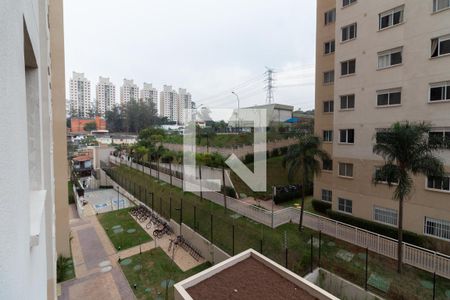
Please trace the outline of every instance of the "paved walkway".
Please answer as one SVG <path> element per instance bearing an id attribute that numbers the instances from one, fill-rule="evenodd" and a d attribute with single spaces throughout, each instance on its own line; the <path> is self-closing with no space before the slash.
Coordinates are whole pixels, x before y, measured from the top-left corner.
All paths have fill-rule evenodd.
<path id="1" fill-rule="evenodd" d="M 61 300 L 81 299 L 86 300 L 92 299 L 95 300 L 106 299 L 110 300 L 117 299 L 136 299 L 117 261 L 119 257 L 109 239 L 95 216 L 91 216 L 84 219 L 79 218 L 72 204 L 70 215 L 70 224 L 72 232 L 72 252 L 75 269 L 76 279 L 65 282 L 61 284 L 61 295 L 57 298 Z M 134 248 L 126 250 L 132 255 Z M 149 247 L 145 243 L 143 247 Z"/>

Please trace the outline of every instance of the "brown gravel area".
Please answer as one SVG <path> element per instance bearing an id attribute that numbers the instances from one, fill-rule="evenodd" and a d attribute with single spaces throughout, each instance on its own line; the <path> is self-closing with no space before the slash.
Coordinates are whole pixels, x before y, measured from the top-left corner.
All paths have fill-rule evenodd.
<path id="1" fill-rule="evenodd" d="M 205 300 L 212 299 L 216 300 L 235 299 L 259 300 L 288 299 L 303 299 L 307 300 L 316 298 L 311 295 L 263 264 L 251 257 L 235 265 L 211 277 L 186 290 L 192 298 L 196 300 Z"/>

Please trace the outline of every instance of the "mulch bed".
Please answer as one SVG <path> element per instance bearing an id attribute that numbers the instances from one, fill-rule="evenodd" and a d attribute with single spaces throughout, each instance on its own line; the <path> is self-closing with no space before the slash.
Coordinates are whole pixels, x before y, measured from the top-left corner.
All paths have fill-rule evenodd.
<path id="1" fill-rule="evenodd" d="M 223 271 L 186 290 L 192 298 L 197 300 L 212 299 L 216 300 L 237 299 L 259 300 L 290 299 L 294 300 L 303 299 L 317 299 L 277 273 L 273 270 L 251 257 L 250 257 Z"/>

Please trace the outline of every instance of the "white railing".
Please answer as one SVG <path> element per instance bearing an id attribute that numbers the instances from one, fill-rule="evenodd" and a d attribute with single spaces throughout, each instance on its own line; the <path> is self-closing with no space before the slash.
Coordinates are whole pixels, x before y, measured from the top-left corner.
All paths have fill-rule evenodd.
<path id="1" fill-rule="evenodd" d="M 393 259 L 397 259 L 397 240 L 347 224 L 305 211 L 303 221 L 304 226 L 316 231 L 320 231 L 327 235 L 370 250 L 374 252 Z M 291 222 L 299 224 L 300 209 L 291 207 L 280 210 L 273 213 L 263 208 L 252 205 L 231 197 L 227 197 L 227 208 L 235 212 L 267 226 L 275 228 L 279 226 Z M 403 261 L 407 264 L 436 274 L 443 277 L 450 279 L 450 256 L 409 244 L 404 242 L 403 251 Z M 150 175 L 150 169 L 137 164 L 125 161 L 111 155 L 110 162 L 117 164 L 124 164 Z M 214 192 L 203 192 L 203 197 L 219 205 L 224 206 L 224 200 L 222 194 Z M 181 179 L 172 176 L 172 184 L 180 188 L 184 187 Z M 170 183 L 170 175 L 160 172 L 160 180 Z M 151 176 L 157 177 L 158 175 L 156 170 L 151 170 Z M 195 195 L 201 195 L 197 191 Z"/>

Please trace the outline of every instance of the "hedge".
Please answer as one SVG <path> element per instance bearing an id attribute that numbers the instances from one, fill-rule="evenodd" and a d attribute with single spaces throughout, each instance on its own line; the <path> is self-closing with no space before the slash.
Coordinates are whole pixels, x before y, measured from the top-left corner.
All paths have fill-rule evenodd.
<path id="1" fill-rule="evenodd" d="M 326 211 L 332 208 L 332 204 L 328 202 L 321 201 L 314 199 L 312 201 L 312 205 L 315 211 L 325 214 L 328 212 Z"/>
<path id="2" fill-rule="evenodd" d="M 359 218 L 349 215 L 341 213 L 328 209 L 326 214 L 332 219 L 367 230 L 376 233 L 396 239 L 398 238 L 398 232 L 397 228 L 392 227 L 367 220 Z M 412 244 L 418 246 L 426 248 L 432 248 L 430 241 L 424 237 L 409 231 L 403 231 L 403 238 L 404 242 Z"/>

